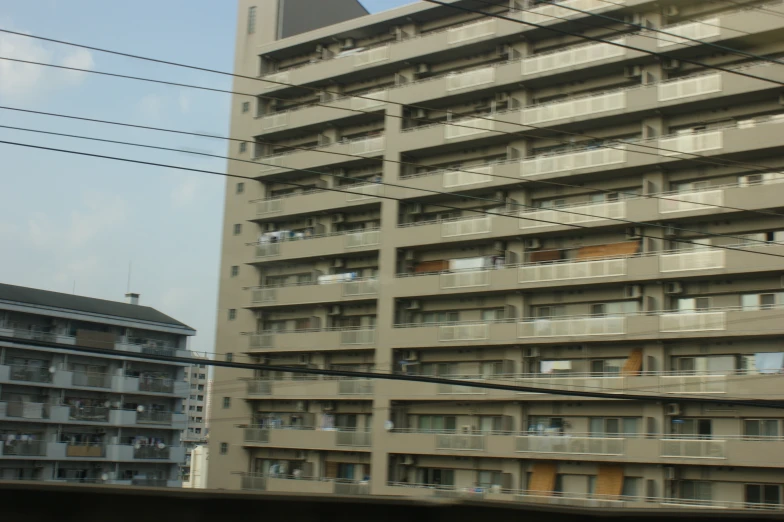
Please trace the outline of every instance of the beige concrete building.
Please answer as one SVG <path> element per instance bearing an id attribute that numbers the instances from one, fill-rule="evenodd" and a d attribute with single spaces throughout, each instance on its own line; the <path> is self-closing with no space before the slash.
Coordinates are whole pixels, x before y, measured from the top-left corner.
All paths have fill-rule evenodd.
<path id="1" fill-rule="evenodd" d="M 415 383 L 303 377 L 284 373 L 216 369 L 208 488 L 430 496 L 476 494 L 498 500 L 637 507 L 677 506 L 780 507 L 783 445 L 780 409 L 679 401 L 679 397 L 778 399 L 784 346 L 782 307 L 784 160 L 780 157 L 784 68 L 749 55 L 784 55 L 784 8 L 780 2 L 754 3 L 744 11 L 727 2 L 569 0 L 565 5 L 668 31 L 669 36 L 555 7 L 520 1 L 455 3 L 659 53 L 664 57 L 422 2 L 297 33 L 282 33 L 276 1 L 240 0 L 235 72 L 280 83 L 237 78 L 234 90 L 259 95 L 258 99 L 236 96 L 232 105 L 232 136 L 248 142 L 232 144 L 231 155 L 260 163 L 230 163 L 230 173 L 249 178 L 227 180 L 217 348 L 227 359 L 319 368 L 388 371 L 560 389 L 660 395 L 659 401 L 593 399 Z M 744 50 L 741 54 L 679 39 L 679 35 Z"/>

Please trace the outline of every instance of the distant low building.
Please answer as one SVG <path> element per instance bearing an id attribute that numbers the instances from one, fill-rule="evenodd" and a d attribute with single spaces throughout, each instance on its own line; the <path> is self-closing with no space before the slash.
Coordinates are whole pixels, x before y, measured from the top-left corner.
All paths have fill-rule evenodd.
<path id="1" fill-rule="evenodd" d="M 183 408 L 189 392 L 184 376 L 187 364 L 143 360 L 123 355 L 138 354 L 189 356 L 187 340 L 196 333 L 194 329 L 152 308 L 138 305 L 139 294 L 128 294 L 129 303 L 104 300 L 4 284 L 0 284 L 0 480 L 33 480 L 180 487 L 180 467 L 186 460 L 180 435 L 188 420 Z M 78 347 L 109 349 L 112 354 L 96 354 L 79 351 Z"/>

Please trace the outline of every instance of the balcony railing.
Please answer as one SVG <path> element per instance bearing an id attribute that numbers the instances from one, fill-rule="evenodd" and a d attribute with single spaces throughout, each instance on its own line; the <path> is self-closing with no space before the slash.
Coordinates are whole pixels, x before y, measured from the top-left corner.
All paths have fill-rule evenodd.
<path id="1" fill-rule="evenodd" d="M 660 257 L 660 272 L 668 272 L 698 270 L 724 268 L 726 261 L 726 251 L 721 249 L 708 249 L 704 250 L 688 251 L 680 253 L 662 254 Z"/>
<path id="2" fill-rule="evenodd" d="M 627 90 L 621 90 L 588 97 L 581 97 L 559 102 L 536 105 L 522 110 L 522 124 L 534 124 L 547 122 L 565 118 L 573 118 L 596 114 L 608 111 L 625 109 L 627 104 Z"/>
<path id="3" fill-rule="evenodd" d="M 574 10 L 585 11 L 593 11 L 610 7 L 604 0 L 566 0 L 553 4 L 542 5 L 520 12 L 519 15 L 520 19 L 526 22 L 541 24 L 542 23 L 548 23 L 561 18 L 575 18 L 584 14 Z M 622 5 L 625 0 L 613 1 L 614 5 Z M 568 9 L 564 7 L 560 7 L 561 5 L 570 7 L 573 9 Z"/>
<path id="4" fill-rule="evenodd" d="M 468 136 L 493 130 L 495 122 L 485 117 L 479 118 L 467 118 L 451 121 L 449 125 L 444 125 L 445 139 L 453 139 Z"/>
<path id="5" fill-rule="evenodd" d="M 166 393 L 174 393 L 174 379 L 168 378 L 162 378 L 140 377 L 139 382 L 139 391 Z"/>
<path id="6" fill-rule="evenodd" d="M 105 456 L 106 452 L 106 447 L 101 443 L 69 443 L 66 447 L 66 457 L 73 458 L 100 458 Z"/>
<path id="7" fill-rule="evenodd" d="M 521 229 L 552 226 L 560 226 L 608 219 L 612 220 L 626 218 L 627 201 L 617 201 L 564 207 L 560 207 L 556 210 L 547 209 L 532 211 L 524 211 L 519 213 Z"/>
<path id="8" fill-rule="evenodd" d="M 374 381 L 371 379 L 341 379 L 338 384 L 338 393 L 341 395 L 369 395 L 373 393 L 374 389 Z"/>
<path id="9" fill-rule="evenodd" d="M 602 436 L 581 435 L 555 436 L 549 435 L 520 435 L 515 438 L 515 452 L 558 453 L 594 455 L 621 455 L 625 453 L 624 447 L 625 439 L 621 436 L 606 437 Z"/>
<path id="10" fill-rule="evenodd" d="M 665 197 L 659 199 L 660 213 L 671 213 L 710 209 L 716 206 L 722 206 L 724 203 L 724 190 L 709 190 L 694 192 L 661 194 Z"/>
<path id="11" fill-rule="evenodd" d="M 142 412 L 137 411 L 137 423 L 156 424 L 171 424 L 173 417 L 172 412 L 168 411 L 157 411 L 146 409 Z"/>
<path id="12" fill-rule="evenodd" d="M 346 446 L 367 447 L 371 446 L 372 437 L 369 430 L 338 429 L 336 436 L 336 445 L 341 446 Z"/>
<path id="13" fill-rule="evenodd" d="M 521 176 L 525 177 L 536 175 L 563 172 L 584 168 L 592 168 L 616 164 L 625 163 L 627 159 L 627 151 L 624 145 L 618 144 L 612 148 L 598 147 L 576 150 L 572 152 L 565 152 L 539 155 L 521 161 Z"/>
<path id="14" fill-rule="evenodd" d="M 268 443 L 270 436 L 270 430 L 267 428 L 244 428 L 244 442 L 249 443 Z"/>
<path id="15" fill-rule="evenodd" d="M 692 438 L 666 438 L 660 439 L 660 457 L 667 457 L 692 458 L 711 458 L 722 459 L 726 458 L 726 452 L 725 450 L 726 440 L 707 439 L 707 440 L 696 439 Z"/>
<path id="16" fill-rule="evenodd" d="M 491 277 L 491 271 L 487 270 L 477 270 L 475 271 L 466 271 L 440 274 L 440 286 L 443 289 L 489 286 Z"/>
<path id="17" fill-rule="evenodd" d="M 272 381 L 268 380 L 252 380 L 247 382 L 247 391 L 248 395 L 272 395 L 273 386 Z"/>
<path id="18" fill-rule="evenodd" d="M 47 452 L 47 444 L 44 440 L 26 441 L 17 440 L 10 443 L 7 441 L 2 444 L 2 454 L 5 456 L 46 456 Z"/>
<path id="19" fill-rule="evenodd" d="M 489 233 L 492 229 L 492 223 L 490 215 L 485 217 L 479 217 L 467 218 L 444 221 L 441 224 L 441 236 L 444 238 Z"/>
<path id="20" fill-rule="evenodd" d="M 450 188 L 487 183 L 493 181 L 491 165 L 486 167 L 469 167 L 470 172 L 462 170 L 460 171 L 447 171 L 443 173 L 443 188 Z"/>
<path id="21" fill-rule="evenodd" d="M 566 50 L 544 53 L 522 60 L 522 75 L 528 75 L 576 66 L 583 66 L 588 63 L 610 58 L 624 56 L 627 49 L 608 43 L 597 43 L 570 48 Z M 611 41 L 622 45 L 626 43 L 624 37 Z"/>
<path id="22" fill-rule="evenodd" d="M 376 339 L 375 334 L 375 329 L 357 329 L 353 330 L 341 330 L 340 341 L 342 345 L 351 345 L 374 344 Z"/>
<path id="23" fill-rule="evenodd" d="M 525 265 L 519 267 L 519 283 L 526 283 L 544 281 L 556 281 L 572 279 L 584 279 L 589 278 L 627 275 L 627 258 L 610 258 L 588 261 L 566 261 L 554 263 Z"/>
<path id="24" fill-rule="evenodd" d="M 670 26 L 666 26 L 661 28 L 670 34 L 658 39 L 658 47 L 666 47 L 679 44 L 690 45 L 699 45 L 694 42 L 677 37 L 679 36 L 696 40 L 703 40 L 707 38 L 718 37 L 721 33 L 720 17 L 712 17 L 704 20 L 679 24 Z"/>
<path id="25" fill-rule="evenodd" d="M 719 130 L 717 131 L 687 134 L 679 134 L 672 137 L 664 138 L 659 139 L 660 154 L 664 156 L 672 156 L 680 154 L 691 153 L 704 152 L 723 148 L 723 131 Z"/>
<path id="26" fill-rule="evenodd" d="M 596 335 L 621 335 L 626 333 L 626 316 L 596 316 L 558 317 L 538 319 L 531 321 L 520 322 L 518 326 L 518 337 L 522 338 L 529 337 L 587 336 Z"/>
<path id="27" fill-rule="evenodd" d="M 52 374 L 48 366 L 43 367 L 16 365 L 10 365 L 10 379 L 13 380 L 29 382 L 48 383 L 52 383 Z"/>
<path id="28" fill-rule="evenodd" d="M 170 459 L 170 448 L 167 446 L 160 447 L 156 445 L 142 445 L 144 446 L 134 447 L 133 456 L 134 459 L 154 459 L 165 460 Z"/>
<path id="29" fill-rule="evenodd" d="M 347 194 L 346 202 L 351 202 L 375 199 L 379 196 L 383 195 L 383 190 L 384 186 L 380 183 L 369 183 L 367 184 L 362 184 L 347 186 L 343 188 L 352 192 L 353 193 Z"/>
<path id="30" fill-rule="evenodd" d="M 449 45 L 476 39 L 495 34 L 496 31 L 497 21 L 494 17 L 477 22 L 471 23 L 447 29 L 447 41 Z"/>
<path id="31" fill-rule="evenodd" d="M 145 487 L 167 487 L 167 479 L 143 478 L 134 478 L 130 481 L 132 486 Z"/>
<path id="32" fill-rule="evenodd" d="M 667 101 L 718 92 L 722 91 L 722 78 L 721 74 L 710 74 L 663 82 L 658 84 L 658 97 L 659 101 Z"/>
<path id="33" fill-rule="evenodd" d="M 486 323 L 476 323 L 472 324 L 452 324 L 439 326 L 439 341 L 458 341 L 481 340 L 488 339 L 489 331 L 489 325 Z"/>
<path id="34" fill-rule="evenodd" d="M 111 375 L 105 373 L 83 372 L 78 371 L 73 373 L 73 377 L 72 384 L 75 386 L 103 388 L 111 388 Z"/>
<path id="35" fill-rule="evenodd" d="M 707 311 L 664 313 L 660 315 L 660 331 L 667 332 L 702 331 L 721 330 L 726 330 L 726 311 Z"/>
<path id="36" fill-rule="evenodd" d="M 100 406 L 94 406 L 70 405 L 69 410 L 69 419 L 74 420 L 94 422 L 108 422 L 110 409 L 108 407 Z"/>
<path id="37" fill-rule="evenodd" d="M 255 256 L 258 258 L 276 256 L 281 255 L 281 245 L 297 241 L 307 241 L 330 237 L 341 236 L 345 237 L 345 248 L 355 248 L 378 245 L 380 241 L 380 229 L 368 229 L 360 231 L 345 231 L 301 237 L 282 237 L 277 242 L 253 243 L 249 243 L 256 248 Z"/>
<path id="38" fill-rule="evenodd" d="M 436 441 L 435 446 L 437 450 L 456 450 L 485 451 L 485 437 L 482 435 L 456 434 L 436 434 Z"/>
<path id="39" fill-rule="evenodd" d="M 6 416 L 14 418 L 35 419 L 48 419 L 50 415 L 50 408 L 49 404 L 37 402 L 27 402 L 14 401 L 6 403 Z"/>

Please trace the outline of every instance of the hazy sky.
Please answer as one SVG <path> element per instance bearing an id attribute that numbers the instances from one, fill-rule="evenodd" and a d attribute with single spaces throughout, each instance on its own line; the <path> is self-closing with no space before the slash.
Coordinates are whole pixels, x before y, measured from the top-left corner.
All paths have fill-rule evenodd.
<path id="1" fill-rule="evenodd" d="M 121 301 L 127 289 L 129 262 L 131 266 L 131 290 L 141 294 L 141 303 L 154 307 L 199 330 L 191 349 L 213 351 L 224 178 L 215 176 L 78 156 L 0 144 L 0 282 L 66 292 Z M 0 2 L 0 28 L 228 71 L 232 64 L 236 9 L 234 0 L 136 0 L 129 2 L 98 0 L 29 0 Z M 228 135 L 229 95 L 51 69 L 0 60 L 0 105 L 219 135 Z M 231 78 L 102 54 L 0 33 L 0 56 L 37 61 L 226 89 L 231 87 Z M 225 141 L 158 133 L 0 110 L 0 125 L 76 134 L 226 155 Z M 226 160 L 56 137 L 0 128 L 0 140 L 53 147 L 223 172 Z M 407 4 L 412 0 L 362 0 L 371 13 Z"/>

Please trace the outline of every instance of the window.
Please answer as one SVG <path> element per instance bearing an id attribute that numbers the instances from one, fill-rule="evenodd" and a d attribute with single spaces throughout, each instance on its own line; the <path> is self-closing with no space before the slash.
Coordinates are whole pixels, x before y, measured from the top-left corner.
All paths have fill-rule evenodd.
<path id="1" fill-rule="evenodd" d="M 457 322 L 459 319 L 459 312 L 449 312 L 443 311 L 441 312 L 426 312 L 422 314 L 422 323 L 440 323 Z"/>
<path id="2" fill-rule="evenodd" d="M 239 152 L 241 153 L 245 153 L 247 150 L 247 143 L 245 142 L 241 142 L 239 145 Z"/>
<path id="3" fill-rule="evenodd" d="M 696 298 L 681 298 L 677 300 L 677 310 L 680 312 L 691 312 L 704 311 L 710 308 L 710 297 L 698 297 Z"/>
<path id="4" fill-rule="evenodd" d="M 206 378 L 206 375 L 204 374 L 199 374 L 198 378 L 203 380 L 204 379 Z"/>
<path id="5" fill-rule="evenodd" d="M 708 439 L 712 438 L 712 419 L 672 419 L 671 426 L 671 433 L 689 438 Z"/>
<path id="6" fill-rule="evenodd" d="M 420 431 L 429 432 L 456 432 L 456 416 L 432 415 L 419 415 L 417 419 L 418 423 L 414 424 Z"/>
<path id="7" fill-rule="evenodd" d="M 673 369 L 680 372 L 687 374 L 719 373 L 724 374 L 733 372 L 736 368 L 736 360 L 735 356 L 727 355 L 722 356 L 705 356 L 679 357 L 673 358 Z"/>
<path id="8" fill-rule="evenodd" d="M 195 430 L 194 430 L 196 434 L 200 434 L 201 432 L 201 428 L 195 428 Z"/>
<path id="9" fill-rule="evenodd" d="M 479 420 L 479 431 L 483 433 L 488 433 L 501 432 L 503 429 L 503 420 L 501 416 L 480 416 L 478 420 Z"/>
<path id="10" fill-rule="evenodd" d="M 255 33 L 256 15 L 256 6 L 250 6 L 248 12 L 248 24 L 247 31 L 249 35 Z"/>
<path id="11" fill-rule="evenodd" d="M 236 309 L 229 309 L 228 312 L 228 320 L 235 320 L 236 318 Z"/>
<path id="12" fill-rule="evenodd" d="M 455 363 L 424 363 L 419 366 L 420 375 L 433 376 L 452 376 L 458 374 L 458 365 Z"/>
<path id="13" fill-rule="evenodd" d="M 679 498 L 687 500 L 697 500 L 708 501 L 712 500 L 712 483 L 704 481 L 682 480 L 679 485 Z"/>
<path id="14" fill-rule="evenodd" d="M 203 412 L 203 406 L 197 406 L 196 409 L 197 412 Z"/>
<path id="15" fill-rule="evenodd" d="M 590 429 L 591 435 L 595 437 L 624 435 L 635 434 L 639 433 L 639 419 L 635 418 L 613 418 L 595 417 L 590 419 Z"/>
<path id="16" fill-rule="evenodd" d="M 779 421 L 776 419 L 746 419 L 744 422 L 744 435 L 747 437 L 757 437 L 761 438 L 770 437 L 778 437 L 779 433 Z"/>
<path id="17" fill-rule="evenodd" d="M 597 317 L 614 316 L 632 313 L 639 311 L 639 301 L 622 301 L 620 302 L 599 303 L 591 305 L 591 315 Z"/>
<path id="18" fill-rule="evenodd" d="M 498 309 L 487 309 L 481 311 L 481 319 L 484 321 L 491 321 L 500 320 L 504 319 L 504 311 L 503 307 Z"/>
<path id="19" fill-rule="evenodd" d="M 230 277 L 237 277 L 239 274 L 239 266 L 232 266 L 230 270 Z"/>
<path id="20" fill-rule="evenodd" d="M 196 389 L 197 387 L 197 385 L 195 384 L 191 384 L 191 389 Z"/>
<path id="21" fill-rule="evenodd" d="M 189 411 L 193 411 L 195 410 L 195 406 L 191 405 L 190 407 L 189 405 Z"/>
<path id="22" fill-rule="evenodd" d="M 204 396 L 202 395 L 198 395 L 197 398 L 197 400 L 202 401 L 204 400 Z"/>
<path id="23" fill-rule="evenodd" d="M 622 492 L 622 496 L 627 497 L 638 497 L 641 493 L 641 489 L 642 479 L 638 477 L 624 477 L 623 481 Z"/>
<path id="24" fill-rule="evenodd" d="M 196 400 L 196 395 L 190 395 L 190 400 Z"/>
<path id="25" fill-rule="evenodd" d="M 750 311 L 770 309 L 776 307 L 777 304 L 782 301 L 780 293 L 763 293 L 761 294 L 747 294 L 741 296 L 741 303 L 743 311 Z"/>
<path id="26" fill-rule="evenodd" d="M 554 306 L 553 304 L 549 306 L 539 306 L 534 308 L 534 316 L 539 319 L 545 319 L 557 317 L 565 315 L 565 307 L 561 305 Z"/>
<path id="27" fill-rule="evenodd" d="M 232 362 L 233 360 L 233 353 L 226 353 L 225 356 L 225 361 L 228 362 Z"/>
<path id="28" fill-rule="evenodd" d="M 242 225 L 240 224 L 234 224 L 233 227 L 233 235 L 240 235 L 242 230 Z"/>
<path id="29" fill-rule="evenodd" d="M 198 391 L 202 391 L 204 390 L 204 386 L 203 384 L 199 384 L 198 387 Z M 201 400 L 201 396 L 199 396 L 199 400 Z"/>
<path id="30" fill-rule="evenodd" d="M 489 471 L 485 470 L 483 471 L 478 471 L 477 476 L 477 485 L 482 488 L 489 488 L 495 485 L 501 485 L 501 472 L 497 471 Z"/>
<path id="31" fill-rule="evenodd" d="M 236 194 L 240 194 L 244 193 L 244 187 L 245 189 L 244 182 L 238 182 L 236 185 Z"/>
<path id="32" fill-rule="evenodd" d="M 448 469 L 418 468 L 417 471 L 417 482 L 420 484 L 450 486 L 455 486 L 454 477 L 454 470 Z"/>
<path id="33" fill-rule="evenodd" d="M 230 408 L 231 398 L 229 397 L 224 397 L 223 400 L 223 407 L 224 409 L 228 409 Z"/>
<path id="34" fill-rule="evenodd" d="M 763 508 L 772 508 L 780 506 L 781 501 L 781 493 L 779 485 L 765 484 L 745 484 L 745 502 L 753 505 L 746 507 Z"/>
<path id="35" fill-rule="evenodd" d="M 223 441 L 220 445 L 220 454 L 222 455 L 226 455 L 228 452 L 228 443 L 224 442 Z"/>
<path id="36" fill-rule="evenodd" d="M 242 105 L 242 113 L 246 113 L 250 111 L 250 102 L 243 102 Z"/>
<path id="37" fill-rule="evenodd" d="M 626 362 L 626 359 L 604 359 L 600 360 L 591 360 L 591 373 L 596 375 L 615 374 L 620 374 L 621 371 Z"/>

